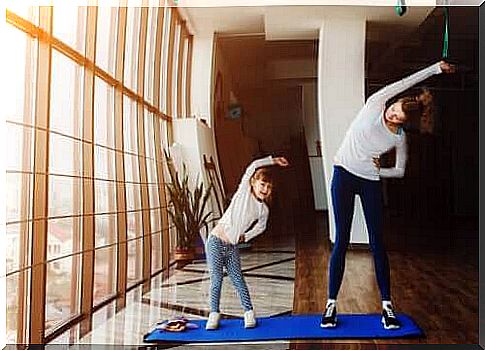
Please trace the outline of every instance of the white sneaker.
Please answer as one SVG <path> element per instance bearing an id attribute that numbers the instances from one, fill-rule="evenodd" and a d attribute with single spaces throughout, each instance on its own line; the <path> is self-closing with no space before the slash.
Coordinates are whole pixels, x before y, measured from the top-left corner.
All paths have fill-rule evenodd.
<path id="1" fill-rule="evenodd" d="M 219 326 L 220 314 L 217 312 L 210 312 L 208 319 L 206 323 L 206 330 L 214 330 L 218 328 Z"/>
<path id="2" fill-rule="evenodd" d="M 244 324 L 245 328 L 252 328 L 256 327 L 257 322 L 256 321 L 255 315 L 253 310 L 249 310 L 244 313 Z"/>

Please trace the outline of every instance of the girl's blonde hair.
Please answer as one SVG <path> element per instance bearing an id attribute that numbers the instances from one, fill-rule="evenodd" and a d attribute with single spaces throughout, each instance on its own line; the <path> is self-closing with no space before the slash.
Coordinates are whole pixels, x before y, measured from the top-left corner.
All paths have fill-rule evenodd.
<path id="1" fill-rule="evenodd" d="M 252 177 L 253 179 L 263 181 L 268 183 L 273 184 L 273 177 L 272 172 L 269 167 L 261 167 L 263 168 L 258 168 L 255 172 Z"/>
<path id="2" fill-rule="evenodd" d="M 274 186 L 273 175 L 273 174 L 270 167 L 263 167 L 257 169 L 251 178 L 251 189 L 252 187 L 252 180 L 258 180 L 271 184 L 272 188 Z M 271 204 L 272 200 L 272 195 L 271 193 L 265 201 L 268 205 Z"/>

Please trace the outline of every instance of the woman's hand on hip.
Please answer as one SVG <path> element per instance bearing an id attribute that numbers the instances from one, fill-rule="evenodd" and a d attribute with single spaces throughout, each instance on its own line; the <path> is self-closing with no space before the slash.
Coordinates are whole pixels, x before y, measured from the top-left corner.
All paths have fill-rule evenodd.
<path id="1" fill-rule="evenodd" d="M 377 169 L 380 170 L 380 158 L 378 157 L 373 157 L 373 162 Z"/>

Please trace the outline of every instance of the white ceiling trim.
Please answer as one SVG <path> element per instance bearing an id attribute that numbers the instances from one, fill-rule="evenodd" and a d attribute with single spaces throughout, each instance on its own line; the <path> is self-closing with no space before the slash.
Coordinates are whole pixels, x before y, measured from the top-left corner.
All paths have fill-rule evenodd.
<path id="1" fill-rule="evenodd" d="M 179 7 L 189 7 L 200 8 L 207 7 L 211 8 L 218 7 L 234 7 L 273 6 L 392 6 L 392 7 L 396 6 L 397 2 L 396 0 L 178 0 L 177 5 Z M 444 1 L 442 0 L 405 0 L 406 6 L 436 6 L 438 1 Z M 463 2 L 475 2 L 478 0 L 460 0 Z"/>

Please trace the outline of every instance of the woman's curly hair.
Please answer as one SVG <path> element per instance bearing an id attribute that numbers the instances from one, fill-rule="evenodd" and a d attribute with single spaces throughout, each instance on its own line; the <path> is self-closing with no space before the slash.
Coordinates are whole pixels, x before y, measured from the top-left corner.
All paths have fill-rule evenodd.
<path id="1" fill-rule="evenodd" d="M 426 88 L 422 88 L 419 94 L 412 96 L 400 97 L 397 101 L 402 103 L 402 109 L 407 118 L 407 122 L 416 128 L 422 133 L 433 133 L 434 125 L 434 108 L 433 97 L 430 91 Z"/>

